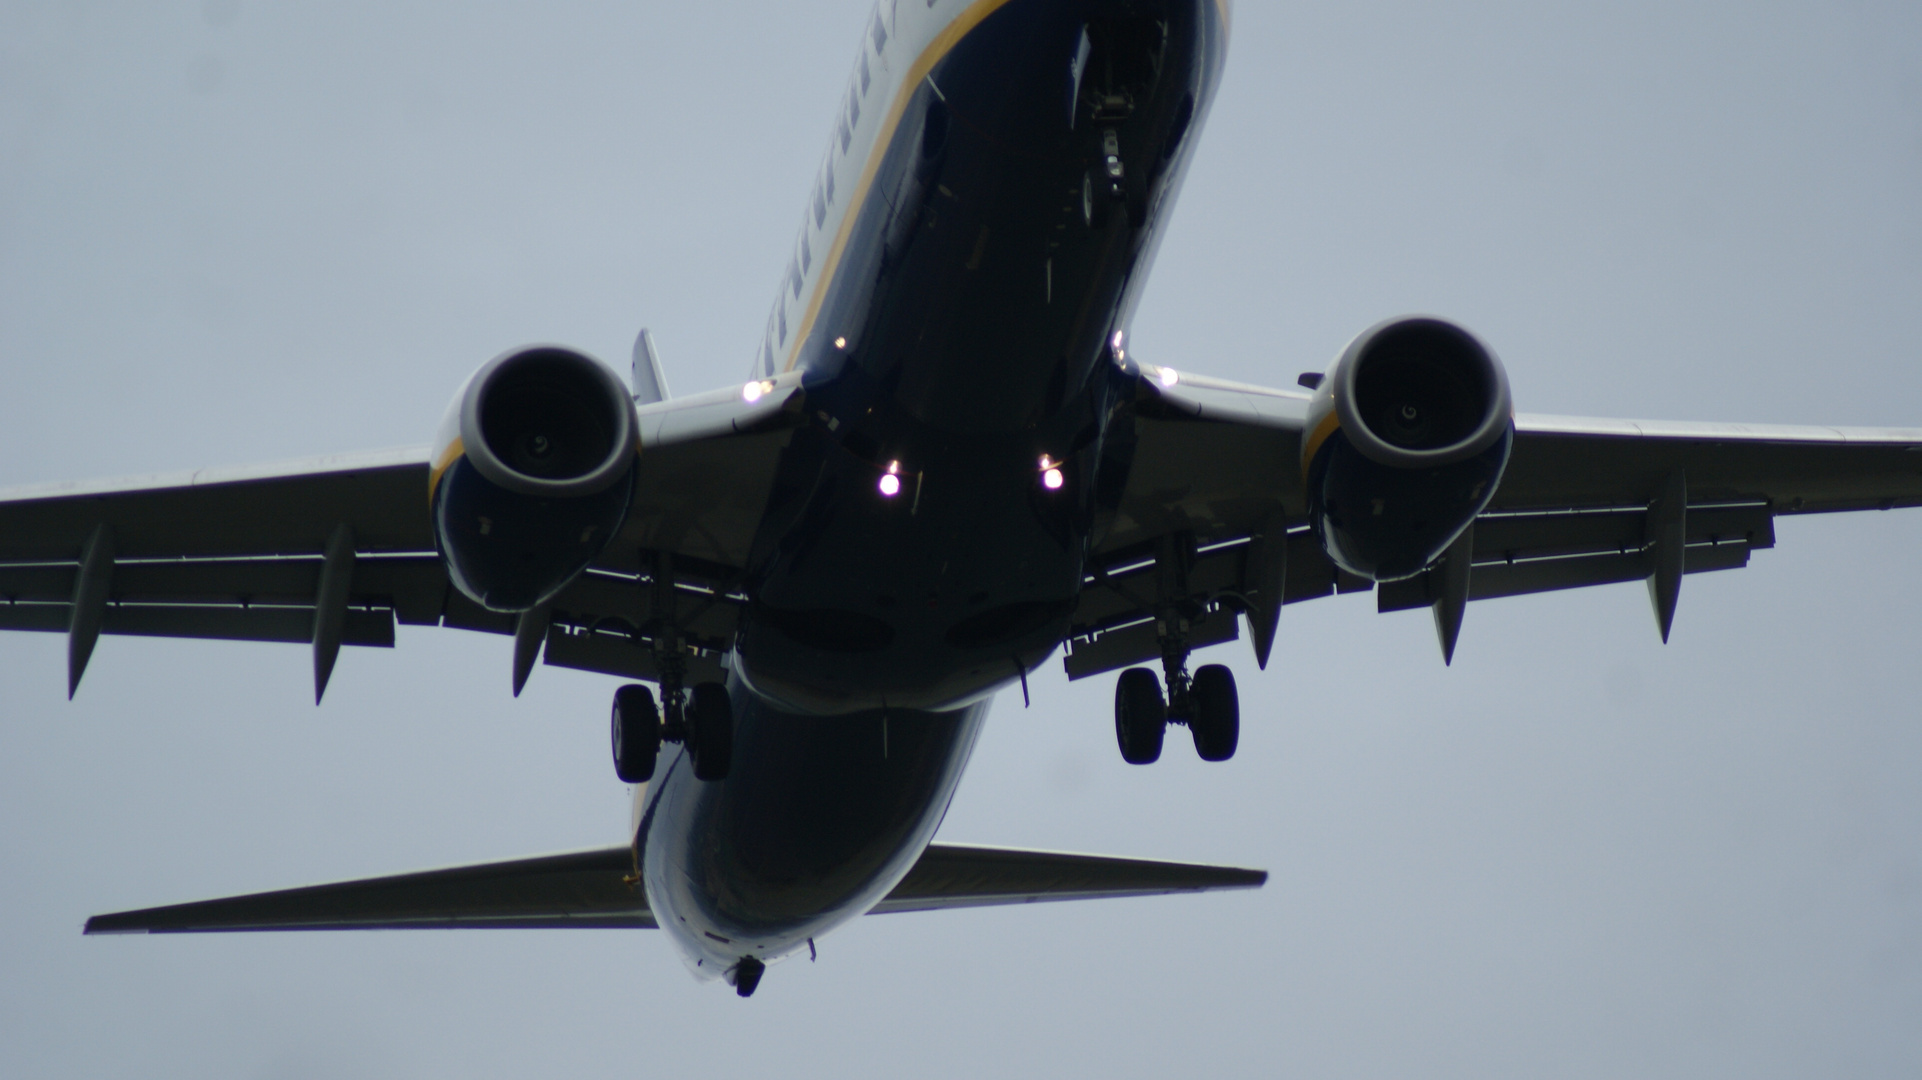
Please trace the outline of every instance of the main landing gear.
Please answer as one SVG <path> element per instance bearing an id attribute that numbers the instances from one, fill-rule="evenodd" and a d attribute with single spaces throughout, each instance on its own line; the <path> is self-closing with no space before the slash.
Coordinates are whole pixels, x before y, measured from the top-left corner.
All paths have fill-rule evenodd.
<path id="1" fill-rule="evenodd" d="M 704 683 L 694 687 L 690 698 L 683 701 L 678 691 L 671 695 L 664 684 L 663 695 L 669 703 L 665 722 L 649 687 L 635 683 L 619 688 L 614 697 L 611 716 L 612 751 L 617 775 L 626 783 L 643 783 L 652 778 L 662 741 L 683 742 L 688 750 L 696 778 L 703 781 L 725 780 L 731 765 L 733 722 L 730 694 L 720 683 Z"/>
<path id="2" fill-rule="evenodd" d="M 687 650 L 677 614 L 672 556 L 655 552 L 652 565 L 654 626 L 652 648 L 661 691 L 660 708 L 648 687 L 636 684 L 621 687 L 614 696 L 611 719 L 611 742 L 617 776 L 626 783 L 642 783 L 652 778 L 662 740 L 686 745 L 697 780 L 722 781 L 730 771 L 734 720 L 730 696 L 724 684 L 711 682 L 694 685 L 691 695 L 685 690 Z"/>
<path id="3" fill-rule="evenodd" d="M 1163 664 L 1168 691 L 1164 699 L 1162 682 L 1150 668 L 1133 668 L 1122 671 L 1116 687 L 1116 734 L 1123 760 L 1140 766 L 1156 761 L 1161 754 L 1167 723 L 1184 723 L 1190 730 L 1198 756 L 1207 761 L 1225 761 L 1232 757 L 1237 749 L 1239 729 L 1238 695 L 1232 672 L 1224 665 L 1205 665 L 1190 676 L 1186 670 L 1187 649 L 1178 638 L 1163 638 Z"/>

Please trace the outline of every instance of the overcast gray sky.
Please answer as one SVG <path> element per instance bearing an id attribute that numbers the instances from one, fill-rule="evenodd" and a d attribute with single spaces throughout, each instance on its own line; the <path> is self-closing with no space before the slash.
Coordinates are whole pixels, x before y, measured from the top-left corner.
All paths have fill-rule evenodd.
<path id="1" fill-rule="evenodd" d="M 318 710 L 303 648 L 106 638 L 71 705 L 58 635 L 0 635 L 0 1074 L 165 1077 L 664 1075 L 695 1068 L 765 1076 L 1278 1075 L 1305 1077 L 1910 1077 L 1922 1070 L 1921 512 L 1786 521 L 1748 569 L 1687 580 L 1672 644 L 1661 647 L 1639 585 L 1474 605 L 1453 668 L 1444 670 L 1425 614 L 1375 615 L 1370 596 L 1291 606 L 1268 672 L 1225 645 L 1244 692 L 1244 742 L 1233 763 L 1204 766 L 1178 738 L 1157 767 L 1125 767 L 1112 744 L 1111 679 L 1036 678 L 1033 708 L 1002 698 L 941 835 L 943 839 L 1229 862 L 1273 871 L 1259 893 L 870 918 L 821 942 L 820 961 L 777 965 L 752 1001 L 691 981 L 663 938 L 642 932 L 510 932 L 81 939 L 91 912 L 621 841 L 627 809 L 604 746 L 609 678 L 545 669 L 513 700 L 505 639 L 403 629 L 396 650 L 348 650 Z M 461 377 L 505 346 L 559 339 L 622 365 L 637 326 L 652 325 L 678 391 L 717 387 L 745 372 L 867 11 L 865 0 L 524 5 L 0 2 L 0 485 L 179 469 L 423 442 Z M 1245 381 L 1289 384 L 1379 317 L 1420 309 L 1460 319 L 1502 354 L 1525 412 L 1922 426 L 1922 9 L 1910 2 L 1240 3 L 1227 74 L 1132 340 L 1141 357 Z"/>

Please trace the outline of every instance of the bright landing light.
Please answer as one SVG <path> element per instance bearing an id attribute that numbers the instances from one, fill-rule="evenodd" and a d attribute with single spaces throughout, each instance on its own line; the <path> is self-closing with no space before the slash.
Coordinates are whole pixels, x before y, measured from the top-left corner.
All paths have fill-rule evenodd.
<path id="1" fill-rule="evenodd" d="M 1058 490 L 1063 486 L 1064 480 L 1061 470 L 1049 455 L 1043 454 L 1039 460 L 1039 467 L 1041 471 L 1041 480 L 1044 487 L 1051 491 Z"/>
<path id="2" fill-rule="evenodd" d="M 1180 375 L 1175 369 L 1168 367 L 1159 367 L 1158 372 L 1158 379 L 1163 387 L 1174 387 L 1179 381 Z"/>
<path id="3" fill-rule="evenodd" d="M 888 471 L 879 478 L 878 487 L 880 494 L 886 498 L 892 498 L 898 495 L 902 487 L 900 478 L 898 474 L 900 467 L 899 461 L 890 461 Z"/>
<path id="4" fill-rule="evenodd" d="M 746 383 L 742 390 L 742 398 L 749 403 L 755 403 L 772 389 L 772 383 L 765 380 Z"/>

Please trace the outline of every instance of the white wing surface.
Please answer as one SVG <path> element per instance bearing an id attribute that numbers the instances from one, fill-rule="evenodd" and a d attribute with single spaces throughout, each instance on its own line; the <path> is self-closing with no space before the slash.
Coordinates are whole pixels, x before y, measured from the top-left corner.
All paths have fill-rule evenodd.
<path id="1" fill-rule="evenodd" d="M 1651 578 L 1669 557 L 1680 574 L 1741 567 L 1752 551 L 1773 546 L 1775 516 L 1922 506 L 1922 429 L 1781 426 L 1622 420 L 1519 414 L 1512 457 L 1492 503 L 1471 528 L 1467 601 Z M 1282 604 L 1375 587 L 1336 568 L 1310 533 L 1299 449 L 1310 398 L 1306 391 L 1252 387 L 1144 366 L 1132 415 L 1134 464 L 1098 533 L 1095 555 L 1074 619 L 1065 664 L 1072 679 L 1157 658 L 1154 610 L 1172 598 L 1198 613 L 1188 639 L 1197 647 L 1237 639 L 1242 612 L 1264 665 Z M 1436 569 L 1376 588 L 1381 611 L 1432 607 L 1444 594 Z M 1682 513 L 1657 521 L 1650 511 L 1670 491 L 1679 492 Z M 1666 522 L 1683 540 L 1665 555 L 1656 535 Z M 1156 576 L 1172 562 L 1179 573 Z"/>
<path id="2" fill-rule="evenodd" d="M 429 452 L 415 448 L 317 458 L 271 465 L 0 491 L 0 629 L 50 631 L 69 635 L 69 692 L 77 685 L 101 633 L 294 642 L 315 650 L 318 694 L 341 646 L 393 646 L 396 623 L 515 633 L 516 619 L 482 609 L 449 584 L 429 529 Z M 532 630 L 531 646 L 545 648 L 548 663 L 635 676 L 650 674 L 653 662 L 632 631 L 647 619 L 651 597 L 640 577 L 639 552 L 644 548 L 677 556 L 677 587 L 688 594 L 695 673 L 710 669 L 731 640 L 737 607 L 726 588 L 746 556 L 779 457 L 803 398 L 796 379 L 749 403 L 733 389 L 640 408 L 642 439 L 635 494 L 624 528 L 601 559 L 567 589 Z"/>

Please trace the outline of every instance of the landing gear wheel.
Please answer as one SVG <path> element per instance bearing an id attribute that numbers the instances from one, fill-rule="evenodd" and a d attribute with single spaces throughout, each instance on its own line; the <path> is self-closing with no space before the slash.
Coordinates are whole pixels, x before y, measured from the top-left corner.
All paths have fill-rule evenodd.
<path id="1" fill-rule="evenodd" d="M 1131 764 L 1142 765 L 1153 763 L 1161 754 L 1166 726 L 1166 710 L 1159 679 L 1151 669 L 1133 668 L 1122 672 L 1117 682 L 1115 709 L 1117 738 L 1123 759 Z"/>
<path id="2" fill-rule="evenodd" d="M 611 717 L 611 736 L 613 757 L 617 776 L 626 783 L 635 784 L 647 782 L 653 776 L 661 740 L 661 720 L 652 692 L 644 685 L 628 685 L 620 688 L 614 696 Z"/>
<path id="3" fill-rule="evenodd" d="M 1082 191 L 1082 209 L 1085 226 L 1097 231 L 1104 230 L 1108 225 L 1112 203 L 1112 197 L 1108 185 L 1097 169 L 1091 168 L 1084 173 Z"/>
<path id="4" fill-rule="evenodd" d="M 694 773 L 697 779 L 704 781 L 718 781 L 726 778 L 730 770 L 733 728 L 733 718 L 730 695 L 721 683 L 703 683 L 694 687 L 687 713 L 687 745 L 694 764 Z"/>
<path id="5" fill-rule="evenodd" d="M 1232 672 L 1224 665 L 1206 665 L 1197 670 L 1191 680 L 1190 695 L 1193 708 L 1189 724 L 1198 755 L 1204 760 L 1213 762 L 1229 760 L 1237 750 L 1239 727 L 1238 695 Z"/>

